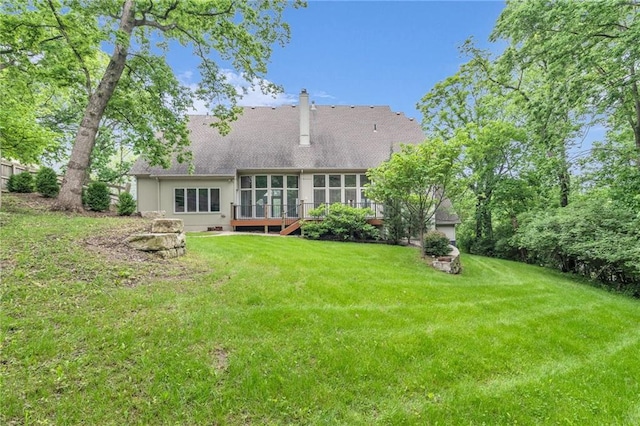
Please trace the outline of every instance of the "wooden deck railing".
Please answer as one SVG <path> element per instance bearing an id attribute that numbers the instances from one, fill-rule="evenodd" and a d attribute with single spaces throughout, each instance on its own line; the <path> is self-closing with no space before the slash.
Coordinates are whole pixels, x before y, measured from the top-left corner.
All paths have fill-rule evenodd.
<path id="1" fill-rule="evenodd" d="M 232 204 L 232 219 L 235 221 L 244 221 L 273 219 L 282 220 L 288 223 L 301 219 L 315 219 L 323 217 L 317 217 L 311 216 L 309 212 L 319 207 L 321 203 L 304 203 L 291 205 L 281 204 L 264 204 L 238 205 Z M 363 203 L 341 203 L 357 208 L 368 208 L 373 213 L 367 216 L 368 219 L 383 219 L 383 205 L 371 202 Z M 325 205 L 325 215 L 328 213 L 329 205 Z"/>

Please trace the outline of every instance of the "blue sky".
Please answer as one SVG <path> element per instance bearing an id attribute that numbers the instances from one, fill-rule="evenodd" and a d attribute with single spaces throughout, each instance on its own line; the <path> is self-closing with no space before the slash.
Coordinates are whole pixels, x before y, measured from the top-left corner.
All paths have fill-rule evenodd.
<path id="1" fill-rule="evenodd" d="M 305 9 L 289 9 L 284 16 L 291 27 L 291 41 L 285 48 L 275 47 L 267 76 L 268 80 L 283 86 L 284 92 L 275 99 L 253 91 L 242 101 L 244 105 L 276 105 L 296 103 L 301 89 L 306 87 L 316 104 L 355 105 L 389 105 L 393 111 L 399 111 L 420 120 L 421 116 L 415 108 L 416 103 L 436 83 L 454 73 L 465 60 L 457 49 L 467 38 L 473 37 L 480 47 L 489 47 L 488 37 L 505 4 L 501 1 L 310 1 Z M 175 71 L 185 82 L 194 83 L 197 78 L 196 63 L 186 50 L 171 50 L 169 60 Z"/>

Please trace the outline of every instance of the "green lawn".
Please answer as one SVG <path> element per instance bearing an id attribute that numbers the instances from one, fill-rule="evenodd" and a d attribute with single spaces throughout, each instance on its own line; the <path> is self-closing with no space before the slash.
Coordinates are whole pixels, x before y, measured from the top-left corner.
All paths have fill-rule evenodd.
<path id="1" fill-rule="evenodd" d="M 120 260 L 101 261 L 97 253 L 76 242 L 112 229 L 136 225 L 135 221 L 119 218 L 91 218 L 14 210 L 0 214 L 2 275 L 0 423 L 7 424 L 404 424 L 639 424 L 640 416 L 640 302 L 593 288 L 551 271 L 521 264 L 463 255 L 464 274 L 455 277 L 431 270 L 422 263 L 416 250 L 401 247 L 308 241 L 295 238 L 189 235 L 187 256 L 176 260 L 151 263 Z"/>

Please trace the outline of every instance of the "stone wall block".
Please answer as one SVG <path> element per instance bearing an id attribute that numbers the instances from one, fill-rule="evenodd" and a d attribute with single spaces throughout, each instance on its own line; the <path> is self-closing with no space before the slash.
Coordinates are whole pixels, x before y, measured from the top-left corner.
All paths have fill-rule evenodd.
<path id="1" fill-rule="evenodd" d="M 460 258 L 460 253 L 458 249 L 450 245 L 451 251 L 448 256 L 437 258 L 432 261 L 432 265 L 434 268 L 443 272 L 454 274 L 459 274 L 462 270 Z"/>
<path id="2" fill-rule="evenodd" d="M 179 255 L 177 251 L 179 249 L 171 248 L 173 249 L 162 250 L 155 252 L 156 255 L 164 259 L 173 258 L 178 257 Z"/>
<path id="3" fill-rule="evenodd" d="M 151 231 L 153 233 L 180 233 L 184 232 L 184 227 L 182 219 L 173 219 L 159 218 L 153 220 Z"/>
<path id="4" fill-rule="evenodd" d="M 156 251 L 172 249 L 178 247 L 184 247 L 185 238 L 184 234 L 168 233 L 145 233 L 143 234 L 138 234 L 130 236 L 126 241 L 134 248 L 143 251 Z"/>
<path id="5" fill-rule="evenodd" d="M 176 242 L 176 248 L 182 248 L 186 247 L 186 235 L 183 231 L 182 233 L 176 234 L 177 235 Z"/>
<path id="6" fill-rule="evenodd" d="M 159 211 L 141 211 L 140 213 L 141 217 L 151 219 L 161 218 L 165 217 L 166 212 L 163 210 Z"/>

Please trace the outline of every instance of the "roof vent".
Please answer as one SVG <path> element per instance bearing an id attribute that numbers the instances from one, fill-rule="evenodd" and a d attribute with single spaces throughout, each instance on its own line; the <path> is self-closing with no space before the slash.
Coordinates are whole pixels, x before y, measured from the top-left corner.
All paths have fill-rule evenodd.
<path id="1" fill-rule="evenodd" d="M 356 107 L 353 105 L 350 106 L 352 109 Z"/>
<path id="2" fill-rule="evenodd" d="M 272 110 L 275 110 L 277 108 L 274 106 L 272 106 Z"/>
<path id="3" fill-rule="evenodd" d="M 375 107 L 372 105 L 369 107 L 372 109 Z"/>
<path id="4" fill-rule="evenodd" d="M 402 114 L 400 112 L 396 112 L 396 116 L 397 114 L 398 116 Z"/>
<path id="5" fill-rule="evenodd" d="M 377 125 L 375 122 L 373 126 L 373 131 L 376 132 L 377 132 Z"/>
<path id="6" fill-rule="evenodd" d="M 310 110 L 313 111 L 314 111 L 318 108 L 316 108 L 315 101 L 312 101 L 311 104 Z"/>
<path id="7" fill-rule="evenodd" d="M 335 105 L 331 105 L 331 108 L 335 108 Z"/>
<path id="8" fill-rule="evenodd" d="M 412 117 L 410 117 L 409 120 L 412 121 L 415 119 Z"/>

